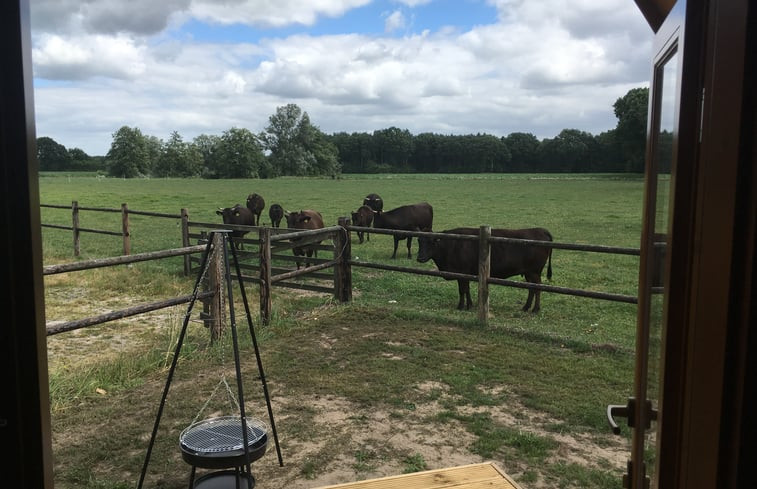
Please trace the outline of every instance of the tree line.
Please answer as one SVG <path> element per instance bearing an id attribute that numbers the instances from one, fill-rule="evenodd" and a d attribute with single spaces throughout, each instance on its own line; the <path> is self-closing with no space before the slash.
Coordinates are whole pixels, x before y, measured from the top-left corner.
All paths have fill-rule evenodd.
<path id="1" fill-rule="evenodd" d="M 40 169 L 48 171 L 97 171 L 116 177 L 274 178 L 280 176 L 335 176 L 341 173 L 431 173 L 594 172 L 643 172 L 644 166 L 648 95 L 648 88 L 633 88 L 613 104 L 618 126 L 596 136 L 577 129 L 564 129 L 557 136 L 540 140 L 531 133 L 516 132 L 500 137 L 488 134 L 450 135 L 431 133 L 412 134 L 406 129 L 391 127 L 371 132 L 340 132 L 327 135 L 311 122 L 308 114 L 295 104 L 278 107 L 264 130 L 257 135 L 246 128 L 231 128 L 219 136 L 203 134 L 185 142 L 180 134 L 174 131 L 166 141 L 144 134 L 136 127 L 123 126 L 114 133 L 111 146 L 106 156 L 90 156 L 78 148 L 67 149 L 49 137 L 37 138 L 37 147 Z"/>

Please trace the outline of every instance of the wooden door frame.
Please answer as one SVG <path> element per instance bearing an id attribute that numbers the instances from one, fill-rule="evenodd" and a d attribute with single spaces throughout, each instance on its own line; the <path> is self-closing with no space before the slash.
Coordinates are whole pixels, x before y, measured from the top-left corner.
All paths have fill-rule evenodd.
<path id="1" fill-rule="evenodd" d="M 749 337 L 750 322 L 755 320 L 752 300 L 754 289 L 755 219 L 755 151 L 754 96 L 747 87 L 754 87 L 755 29 L 747 30 L 747 18 L 755 19 L 754 8 L 750 14 L 747 2 L 689 1 L 686 8 L 679 131 L 677 135 L 678 159 L 674 197 L 675 217 L 671 234 L 667 318 L 659 434 L 658 488 L 756 487 L 744 482 L 755 479 L 748 460 L 754 453 L 754 440 L 744 436 L 749 419 L 749 400 L 755 393 L 754 373 L 754 333 Z"/>
<path id="2" fill-rule="evenodd" d="M 682 225 L 671 234 L 671 247 L 679 258 L 671 259 L 671 280 L 689 280 L 681 295 L 670 298 L 670 318 L 682 330 L 680 351 L 666 351 L 665 405 L 661 414 L 661 487 L 677 489 L 757 487 L 753 463 L 755 459 L 755 420 L 757 389 L 757 334 L 749 329 L 757 320 L 753 298 L 755 294 L 755 240 L 757 144 L 755 94 L 743 88 L 757 86 L 757 27 L 757 5 L 749 9 L 749 0 L 689 0 L 686 16 L 687 50 L 700 45 L 696 59 L 702 70 L 696 78 L 686 73 L 684 84 L 698 83 L 706 92 L 703 105 L 697 90 L 682 92 L 682 114 L 703 109 L 700 120 L 687 114 L 681 124 L 702 122 L 703 141 L 696 151 L 696 165 L 690 181 L 684 185 L 679 178 L 676 199 L 676 221 Z M 0 409 L 0 471 L 5 479 L 17 482 L 16 487 L 52 488 L 51 434 L 47 390 L 43 294 L 34 118 L 28 0 L 0 2 L 0 39 L 4 40 L 0 58 L 0 160 L 3 170 L 3 214 L 4 286 L 12 293 L 2 297 L 6 320 L 0 332 L 2 355 Z M 678 214 L 688 205 L 689 212 Z"/>

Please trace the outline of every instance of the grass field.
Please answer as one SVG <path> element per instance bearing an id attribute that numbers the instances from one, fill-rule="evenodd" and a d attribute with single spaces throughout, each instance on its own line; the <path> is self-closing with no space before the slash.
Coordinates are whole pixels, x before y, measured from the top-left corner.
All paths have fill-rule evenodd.
<path id="1" fill-rule="evenodd" d="M 259 483 L 268 487 L 306 487 L 487 459 L 496 461 L 525 487 L 619 487 L 629 439 L 610 435 L 604 417 L 605 405 L 621 403 L 631 394 L 636 306 L 554 294 L 542 294 L 542 310 L 537 316 L 520 311 L 527 291 L 492 286 L 490 326 L 478 326 L 474 312 L 456 311 L 457 285 L 438 278 L 354 268 L 352 304 L 340 305 L 327 295 L 273 289 L 274 322 L 259 331 L 286 467 L 278 468 L 271 453 L 256 464 Z M 319 209 L 328 226 L 358 207 L 368 192 L 381 194 L 387 209 L 424 200 L 434 205 L 434 231 L 460 226 L 547 227 L 557 242 L 639 247 L 643 183 L 640 177 L 617 175 L 398 175 L 344 176 L 340 179 L 212 180 L 121 180 L 57 174 L 40 177 L 40 202 L 47 204 L 116 208 L 126 202 L 130 209 L 178 214 L 185 207 L 194 221 L 220 222 L 215 209 L 243 202 L 254 191 L 290 210 Z M 184 309 L 175 310 L 58 335 L 48 339 L 57 487 L 134 487 Z M 164 261 L 46 277 L 46 320 L 67 320 L 190 292 L 194 277 L 182 277 L 178 258 Z M 208 345 L 206 330 L 192 322 L 168 410 L 151 467 L 159 487 L 183 487 L 188 471 L 175 446 L 179 431 L 190 422 L 229 367 L 228 344 Z M 638 277 L 636 257 L 557 250 L 553 254 L 553 285 L 634 295 Z M 132 253 L 177 247 L 182 243 L 176 220 L 132 217 Z M 370 242 L 359 244 L 353 235 L 353 259 L 432 268 L 402 257 L 391 261 L 392 238 L 373 234 Z M 70 231 L 43 230 L 44 264 L 73 261 Z M 82 258 L 118 255 L 121 249 L 120 238 L 87 234 L 82 237 Z M 119 230 L 119 214 L 82 213 L 82 227 Z M 70 225 L 70 210 L 42 209 L 42 222 Z M 257 395 L 260 384 L 253 378 L 245 390 Z M 256 368 L 247 343 L 245 367 Z M 258 394 L 250 404 L 264 418 Z"/>

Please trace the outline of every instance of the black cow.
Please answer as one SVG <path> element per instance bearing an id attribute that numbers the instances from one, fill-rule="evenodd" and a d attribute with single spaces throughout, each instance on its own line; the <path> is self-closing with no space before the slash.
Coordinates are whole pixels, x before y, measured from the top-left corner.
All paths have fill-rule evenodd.
<path id="1" fill-rule="evenodd" d="M 253 214 L 249 209 L 238 204 L 229 208 L 219 208 L 216 212 L 217 215 L 221 215 L 223 219 L 223 223 L 229 225 L 237 225 L 254 226 L 255 219 Z M 231 233 L 231 237 L 237 249 L 243 249 L 242 242 L 237 240 L 244 237 L 244 235 L 249 231 L 233 230 Z"/>
<path id="2" fill-rule="evenodd" d="M 248 195 L 246 203 L 247 208 L 253 213 L 254 217 L 254 221 L 253 226 L 260 226 L 260 217 L 263 210 L 265 206 L 265 202 L 262 196 L 256 193 L 253 193 Z"/>
<path id="3" fill-rule="evenodd" d="M 324 227 L 322 215 L 318 212 L 313 210 L 302 210 L 298 212 L 287 213 L 286 216 L 288 228 L 300 230 L 307 230 L 320 229 Z M 320 244 L 320 240 L 306 246 L 293 248 L 293 254 L 296 256 L 302 256 L 306 254 L 309 259 L 314 255 L 317 257 L 317 251 L 316 246 Z M 297 242 L 302 238 L 293 238 L 291 242 Z M 297 259 L 297 269 L 300 268 L 301 261 Z M 306 260 L 305 267 L 311 266 L 309 260 Z"/>
<path id="4" fill-rule="evenodd" d="M 369 207 L 375 211 L 380 212 L 383 210 L 383 200 L 378 194 L 372 193 L 367 195 L 364 199 L 363 204 L 364 205 Z"/>
<path id="5" fill-rule="evenodd" d="M 373 209 L 366 205 L 362 205 L 356 212 L 352 212 L 352 217 L 351 221 L 353 226 L 370 227 L 373 220 Z M 370 241 L 369 234 L 362 231 L 358 231 L 357 234 L 359 239 L 359 243 L 363 243 L 364 237 L 364 233 L 367 240 Z"/>
<path id="6" fill-rule="evenodd" d="M 373 228 L 413 231 L 431 231 L 433 219 L 433 207 L 429 204 L 424 202 L 415 204 L 402 206 L 386 212 L 374 212 Z M 394 248 L 392 258 L 396 258 L 397 247 L 400 240 L 407 239 L 408 258 L 411 258 L 411 248 L 412 236 L 405 237 L 394 235 Z"/>
<path id="7" fill-rule="evenodd" d="M 269 219 L 270 217 L 272 227 L 280 227 L 280 223 L 285 213 L 283 208 L 279 203 L 275 203 L 270 206 L 269 211 Z"/>
<path id="8" fill-rule="evenodd" d="M 548 264 L 547 279 L 551 279 L 552 273 L 551 261 L 552 249 L 544 246 L 493 242 L 491 246 L 491 277 L 504 279 L 516 275 L 523 275 L 526 281 L 537 284 L 541 284 L 541 274 L 545 265 Z M 423 262 L 433 259 L 439 270 L 443 271 L 473 275 L 478 275 L 479 241 L 433 238 L 419 238 L 419 250 L 417 260 Z M 530 228 L 513 230 L 505 229 L 492 229 L 491 236 L 542 241 L 552 241 L 552 235 L 544 228 Z M 470 309 L 472 304 L 468 280 L 458 279 L 459 297 L 458 309 L 463 309 L 465 297 L 466 308 Z M 529 289 L 526 303 L 522 310 L 528 311 L 533 301 L 533 313 L 539 312 L 540 307 L 540 290 Z M 449 234 L 479 235 L 479 228 L 456 228 L 442 232 Z"/>

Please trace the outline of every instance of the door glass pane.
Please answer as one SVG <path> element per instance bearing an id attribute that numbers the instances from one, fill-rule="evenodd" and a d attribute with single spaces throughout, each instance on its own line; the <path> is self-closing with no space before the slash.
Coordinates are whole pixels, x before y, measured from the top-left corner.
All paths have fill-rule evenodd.
<path id="1" fill-rule="evenodd" d="M 678 56 L 674 52 L 656 73 L 657 78 L 655 85 L 662 93 L 655 108 L 658 112 L 658 127 L 654 128 L 653 150 L 650 180 L 655 182 L 654 212 L 650 212 L 648 218 L 654 222 L 648 222 L 651 239 L 652 259 L 644 290 L 649 294 L 649 332 L 647 386 L 647 398 L 655 412 L 658 408 L 661 349 L 661 345 L 664 322 L 665 272 L 665 258 L 668 241 L 671 211 L 671 171 L 673 155 L 673 143 L 675 130 L 676 88 L 678 69 Z M 644 446 L 647 470 L 647 474 L 653 482 L 656 456 L 656 438 L 653 433 L 657 426 L 653 423 L 645 438 Z"/>

